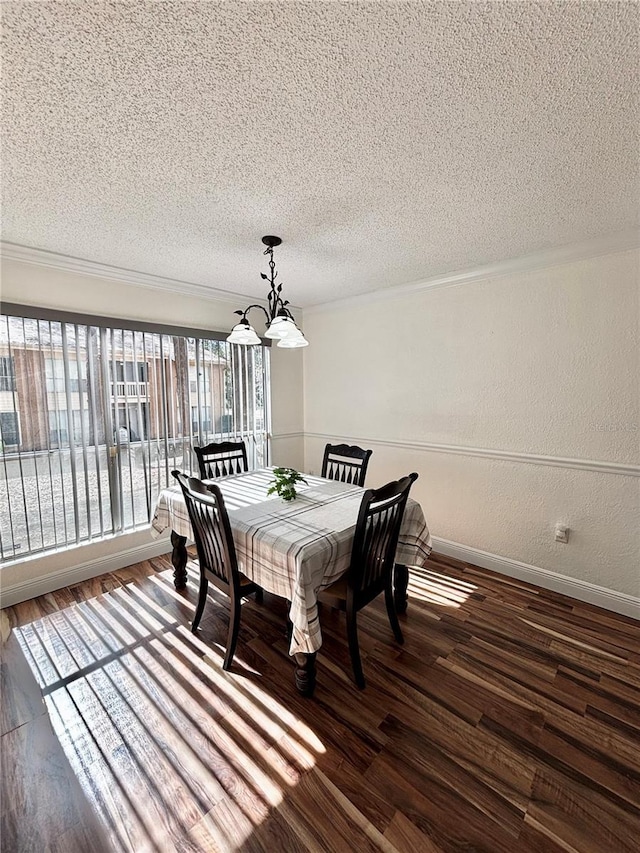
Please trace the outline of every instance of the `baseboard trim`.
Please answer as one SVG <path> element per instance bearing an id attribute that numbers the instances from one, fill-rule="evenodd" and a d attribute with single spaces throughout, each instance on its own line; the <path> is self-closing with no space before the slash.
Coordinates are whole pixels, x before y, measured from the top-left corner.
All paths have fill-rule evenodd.
<path id="1" fill-rule="evenodd" d="M 404 450 L 412 450 L 478 457 L 518 463 L 532 464 L 569 469 L 636 477 L 640 477 L 640 465 L 594 460 L 541 455 L 537 454 L 470 446 L 434 443 L 423 441 L 404 441 L 364 438 L 360 436 L 341 436 L 339 441 L 364 446 L 386 446 Z M 326 434 L 306 432 L 304 437 L 337 442 L 337 437 Z"/>
<path id="2" fill-rule="evenodd" d="M 0 592 L 0 608 L 8 607 L 22 602 L 118 569 L 171 552 L 171 547 L 167 538 L 129 548 L 110 555 L 99 557 L 37 578 L 26 580 L 8 587 L 1 587 Z"/>
<path id="3" fill-rule="evenodd" d="M 567 596 L 635 619 L 640 620 L 640 597 L 636 597 L 565 575 L 512 559 L 477 549 L 439 537 L 433 537 L 433 551 L 466 562 L 560 593 Z"/>
<path id="4" fill-rule="evenodd" d="M 433 537 L 433 551 L 500 573 L 636 619 L 640 620 L 640 598 L 516 560 L 484 551 L 439 537 Z M 128 548 L 118 553 L 89 560 L 69 568 L 18 583 L 0 590 L 0 608 L 12 606 L 19 603 L 124 567 L 169 553 L 171 549 L 167 539 Z"/>

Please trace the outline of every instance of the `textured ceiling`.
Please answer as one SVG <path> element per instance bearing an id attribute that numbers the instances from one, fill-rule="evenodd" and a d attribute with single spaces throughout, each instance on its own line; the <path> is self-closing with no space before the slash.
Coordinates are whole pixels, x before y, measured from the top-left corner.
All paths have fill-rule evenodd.
<path id="1" fill-rule="evenodd" d="M 638 225 L 638 5 L 624 2 L 230 2 L 2 2 L 4 53 L 4 125 L 3 238 L 7 241 L 240 293 L 264 295 L 261 235 L 274 232 L 285 240 L 275 256 L 286 294 L 296 305 L 310 305 L 619 231 Z"/>

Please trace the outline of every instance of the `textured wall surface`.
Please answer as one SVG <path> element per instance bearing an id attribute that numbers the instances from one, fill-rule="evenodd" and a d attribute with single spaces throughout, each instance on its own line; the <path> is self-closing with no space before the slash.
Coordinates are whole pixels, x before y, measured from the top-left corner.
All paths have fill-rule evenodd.
<path id="1" fill-rule="evenodd" d="M 306 312 L 305 330 L 313 344 L 305 355 L 305 459 L 307 470 L 319 470 L 323 444 L 330 438 L 349 438 L 374 449 L 367 481 L 374 486 L 413 469 L 421 473 L 414 492 L 424 504 L 428 522 L 436 536 L 633 595 L 640 595 L 640 441 L 639 252 L 631 251 L 540 270 L 357 304 L 326 306 Z M 555 543 L 553 533 L 556 521 L 571 527 L 569 545 Z"/>
<path id="2" fill-rule="evenodd" d="M 276 256 L 289 300 L 305 306 L 632 228 L 638 222 L 638 4 L 605 2 L 237 2 L 3 3 L 3 237 L 7 241 L 227 290 L 264 296 L 260 236 L 274 232 L 285 239 Z"/>

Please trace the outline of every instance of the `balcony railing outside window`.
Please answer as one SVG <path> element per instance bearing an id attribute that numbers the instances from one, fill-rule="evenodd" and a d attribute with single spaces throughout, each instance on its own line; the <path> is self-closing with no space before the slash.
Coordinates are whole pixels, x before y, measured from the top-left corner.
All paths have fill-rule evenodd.
<path id="1" fill-rule="evenodd" d="M 140 396 L 146 399 L 149 393 L 149 385 L 145 382 L 117 382 L 113 385 L 115 396 L 121 397 L 136 397 Z"/>

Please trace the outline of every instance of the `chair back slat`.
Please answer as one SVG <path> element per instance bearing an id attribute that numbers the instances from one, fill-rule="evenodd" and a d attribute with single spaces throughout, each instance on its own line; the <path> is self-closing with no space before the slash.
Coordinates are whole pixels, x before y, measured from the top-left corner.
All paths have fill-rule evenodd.
<path id="1" fill-rule="evenodd" d="M 350 566 L 347 577 L 348 585 L 353 591 L 357 601 L 365 603 L 380 592 L 384 587 L 389 574 L 393 568 L 396 548 L 403 517 L 411 486 L 418 476 L 415 472 L 397 481 L 391 482 L 377 490 L 369 490 L 365 492 L 361 504 L 355 533 Z"/>
<path id="2" fill-rule="evenodd" d="M 335 445 L 327 444 L 325 448 L 322 467 L 322 477 L 333 480 L 359 486 L 364 486 L 368 463 L 373 450 L 365 450 L 355 445 L 339 444 Z"/>
<path id="3" fill-rule="evenodd" d="M 214 484 L 206 486 L 198 479 L 186 476 L 178 471 L 172 471 L 173 475 L 180 484 L 189 516 L 196 546 L 201 570 L 208 572 L 224 583 L 237 589 L 239 585 L 239 576 L 236 553 L 227 512 L 221 490 Z"/>
<path id="4" fill-rule="evenodd" d="M 201 479 L 213 479 L 240 474 L 248 471 L 248 461 L 246 447 L 244 441 L 233 442 L 227 441 L 225 442 L 211 443 L 206 446 L 193 448 L 198 460 Z"/>

